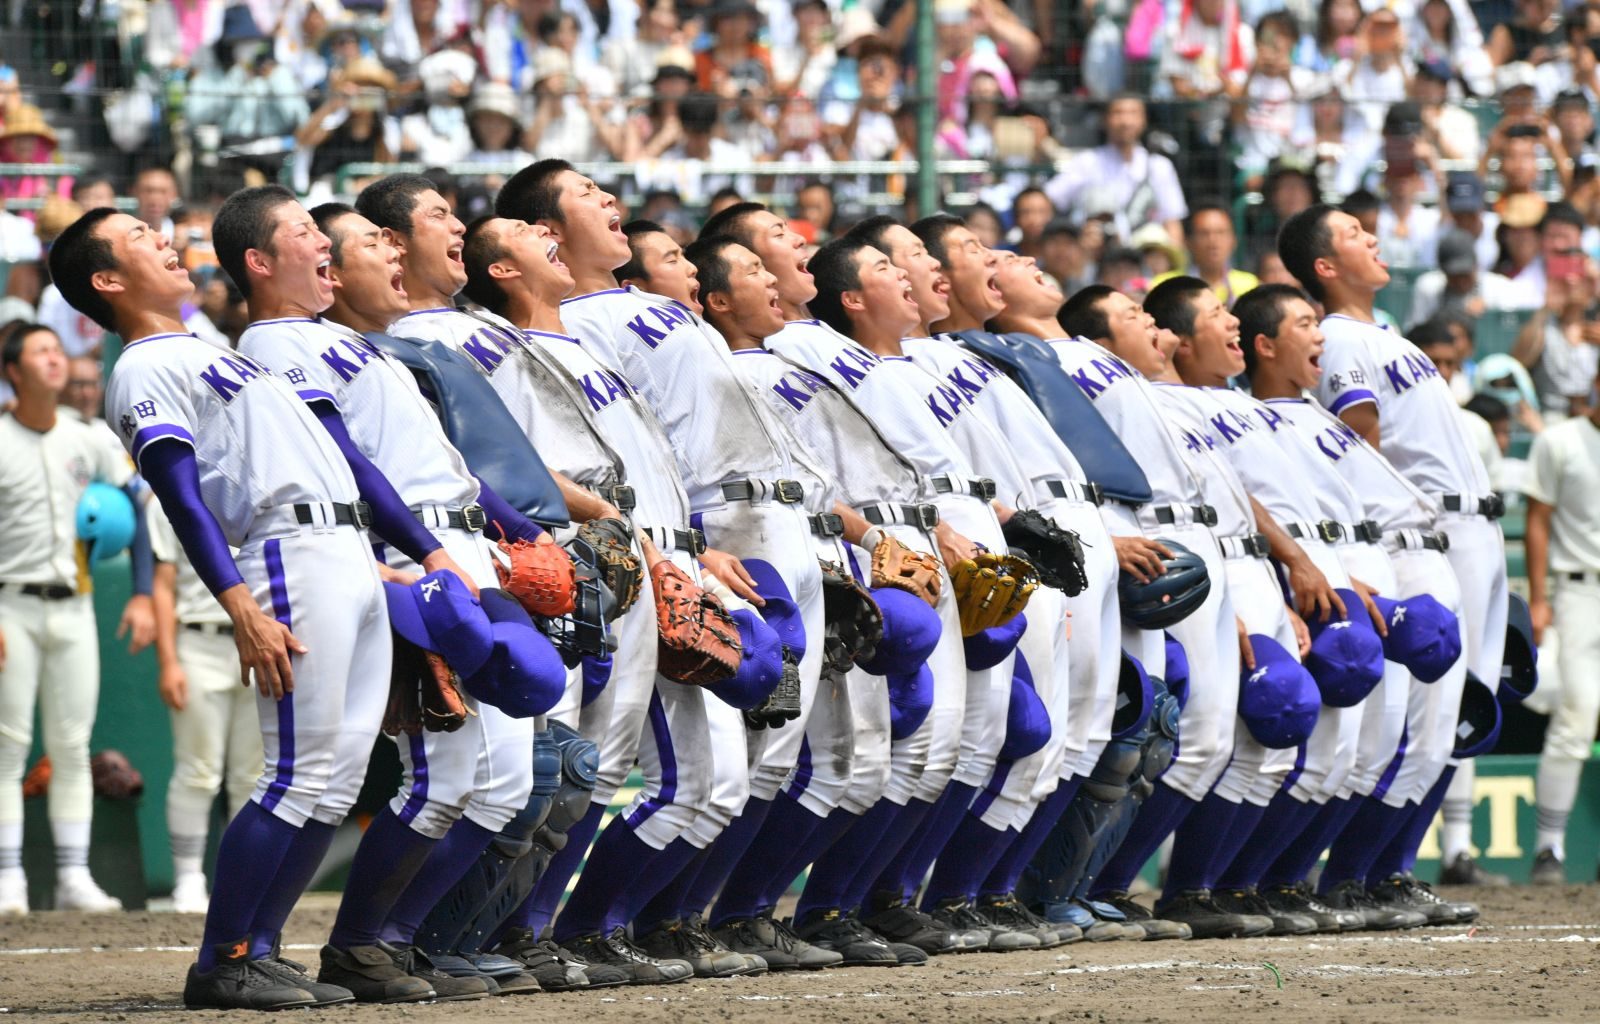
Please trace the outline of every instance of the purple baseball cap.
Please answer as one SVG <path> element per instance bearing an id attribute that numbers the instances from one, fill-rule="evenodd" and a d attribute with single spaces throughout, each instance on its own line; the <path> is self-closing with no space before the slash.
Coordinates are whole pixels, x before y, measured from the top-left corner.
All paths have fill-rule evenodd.
<path id="1" fill-rule="evenodd" d="M 1421 594 L 1401 600 L 1395 600 L 1375 595 L 1373 599 L 1387 623 L 1388 631 L 1383 641 L 1385 657 L 1404 666 L 1421 682 L 1432 683 L 1442 677 L 1462 654 L 1462 643 L 1460 626 L 1456 615 L 1429 594 Z"/>
<path id="2" fill-rule="evenodd" d="M 481 605 L 491 624 L 492 652 L 481 668 L 473 673 L 463 675 L 463 684 L 473 696 L 515 718 L 530 718 L 545 713 L 557 704 L 565 692 L 567 669 L 555 647 L 533 624 L 527 612 L 515 598 L 498 588 L 485 588 L 480 591 Z"/>
<path id="3" fill-rule="evenodd" d="M 1238 706 L 1238 713 L 1253 737 L 1265 747 L 1276 749 L 1295 747 L 1304 742 L 1314 729 L 1320 710 L 1321 698 L 1312 677 L 1290 652 L 1272 638 L 1259 634 L 1251 634 L 1249 638 L 1256 662 L 1256 669 L 1242 668 Z"/>
<path id="4" fill-rule="evenodd" d="M 912 671 L 929 657 L 940 639 L 942 628 L 937 612 L 922 599 L 905 591 L 889 587 L 873 589 L 872 596 L 878 605 L 883 617 L 883 636 L 872 657 L 861 662 L 860 667 L 869 674 L 878 675 L 898 674 Z"/>
<path id="5" fill-rule="evenodd" d="M 998 665 L 1015 649 L 1027 626 L 1025 614 L 1019 613 L 1008 622 L 979 632 L 963 639 L 967 667 L 969 671 L 981 671 Z"/>
<path id="6" fill-rule="evenodd" d="M 1346 606 L 1348 618 L 1331 617 L 1324 623 L 1313 618 L 1305 622 L 1313 642 L 1304 664 L 1319 688 L 1324 705 L 1342 708 L 1355 706 L 1369 694 L 1382 679 L 1384 671 L 1383 645 L 1359 596 L 1353 590 L 1338 588 L 1337 592 Z"/>
<path id="7" fill-rule="evenodd" d="M 704 686 L 707 690 L 729 705 L 742 710 L 751 710 L 761 705 L 781 681 L 783 670 L 782 641 L 778 632 L 753 610 L 741 608 L 728 613 L 738 628 L 742 650 L 739 668 L 732 677 Z"/>
<path id="8" fill-rule="evenodd" d="M 1036 691 L 1031 671 L 1024 657 L 1019 653 L 1015 661 L 1011 683 L 1005 735 L 998 756 L 1003 760 L 1018 760 L 1043 749 L 1051 735 L 1051 723 L 1047 709 Z"/>
<path id="9" fill-rule="evenodd" d="M 1186 706 L 1189 694 L 1190 671 L 1186 652 L 1182 644 L 1168 631 L 1164 635 L 1166 672 L 1163 678 L 1168 691 L 1178 702 L 1180 709 Z"/>
<path id="10" fill-rule="evenodd" d="M 451 570 L 440 570 L 426 575 L 409 585 L 385 582 L 385 594 L 392 628 L 404 638 L 419 647 L 437 654 L 458 674 L 464 678 L 477 672 L 492 654 L 495 640 L 490 621 L 478 599 L 474 598 L 463 581 Z"/>
<path id="11" fill-rule="evenodd" d="M 925 663 L 910 672 L 887 676 L 887 683 L 891 709 L 891 738 L 896 741 L 912 735 L 923 723 L 932 707 L 934 683 L 932 672 Z"/>

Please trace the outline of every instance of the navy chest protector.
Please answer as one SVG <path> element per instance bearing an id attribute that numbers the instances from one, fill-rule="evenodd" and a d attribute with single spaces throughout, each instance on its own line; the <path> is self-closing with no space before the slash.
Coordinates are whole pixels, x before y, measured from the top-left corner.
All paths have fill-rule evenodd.
<path id="1" fill-rule="evenodd" d="M 373 331 L 364 337 L 417 375 L 426 395 L 437 409 L 448 440 L 459 450 L 471 471 L 526 517 L 549 529 L 569 526 L 569 513 L 556 482 L 538 454 L 490 384 L 468 360 L 459 353 L 438 342 L 398 339 Z"/>
<path id="2" fill-rule="evenodd" d="M 1095 409 L 1092 401 L 1062 368 L 1049 346 L 1035 336 L 1020 333 L 996 334 L 991 332 L 970 330 L 955 333 L 965 346 L 1005 368 L 1034 402 L 1082 466 L 1088 480 L 1099 485 L 1107 496 L 1125 504 L 1140 505 L 1151 501 L 1152 490 L 1140 466 L 1107 422 Z"/>

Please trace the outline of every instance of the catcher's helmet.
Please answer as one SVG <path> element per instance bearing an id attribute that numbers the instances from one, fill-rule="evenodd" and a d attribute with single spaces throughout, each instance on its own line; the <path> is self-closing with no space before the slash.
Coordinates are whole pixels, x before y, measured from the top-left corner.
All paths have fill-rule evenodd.
<path id="1" fill-rule="evenodd" d="M 1164 537 L 1157 540 L 1173 552 L 1173 558 L 1164 560 L 1167 572 L 1143 584 L 1125 571 L 1119 577 L 1118 591 L 1123 617 L 1140 629 L 1165 629 L 1183 620 L 1206 600 L 1211 584 L 1204 560 L 1185 547 Z"/>

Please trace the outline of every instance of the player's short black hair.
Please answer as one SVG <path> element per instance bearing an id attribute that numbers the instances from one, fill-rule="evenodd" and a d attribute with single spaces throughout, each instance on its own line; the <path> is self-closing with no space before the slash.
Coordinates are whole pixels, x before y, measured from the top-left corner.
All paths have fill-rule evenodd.
<path id="1" fill-rule="evenodd" d="M 15 321 L 4 328 L 5 333 L 0 341 L 0 378 L 9 381 L 11 368 L 19 364 L 23 353 L 25 340 L 33 334 L 44 331 L 60 337 L 53 327 L 37 322 Z"/>
<path id="2" fill-rule="evenodd" d="M 271 214 L 278 206 L 296 201 L 293 193 L 282 185 L 270 184 L 236 191 L 225 200 L 213 221 L 212 232 L 213 245 L 221 266 L 235 282 L 247 300 L 251 294 L 251 285 L 246 268 L 245 257 L 248 250 L 254 249 L 273 254 L 273 222 Z"/>
<path id="3" fill-rule="evenodd" d="M 337 202 L 326 202 L 309 211 L 319 230 L 329 237 L 331 244 L 330 258 L 334 266 L 342 265 L 342 250 L 343 236 L 342 232 L 337 233 L 332 229 L 335 222 L 345 216 L 359 213 L 356 209 L 348 204 Z"/>
<path id="4" fill-rule="evenodd" d="M 68 304 L 106 330 L 115 332 L 114 312 L 110 304 L 93 286 L 91 280 L 93 274 L 118 268 L 111 242 L 96 233 L 96 228 L 104 221 L 118 212 L 112 208 L 98 208 L 86 212 L 60 234 L 52 244 L 48 253 L 48 266 L 51 278 Z"/>
<path id="5" fill-rule="evenodd" d="M 1110 334 L 1109 319 L 1103 307 L 1104 300 L 1116 293 L 1116 289 L 1104 284 L 1091 284 L 1075 292 L 1063 304 L 1057 314 L 1058 321 L 1068 337 L 1081 337 L 1096 341 L 1109 340 Z"/>
<path id="6" fill-rule="evenodd" d="M 355 209 L 380 228 L 385 228 L 403 236 L 409 236 L 412 229 L 412 216 L 416 208 L 418 196 L 427 191 L 439 191 L 438 184 L 422 174 L 399 173 L 390 175 L 369 184 L 356 196 Z"/>
<path id="7" fill-rule="evenodd" d="M 1325 290 L 1315 272 L 1315 260 L 1331 255 L 1333 237 L 1327 223 L 1328 217 L 1337 210 L 1334 206 L 1319 203 L 1291 216 L 1283 225 L 1277 236 L 1277 249 L 1286 269 L 1301 285 L 1314 300 L 1321 301 L 1326 297 Z"/>
<path id="8" fill-rule="evenodd" d="M 1259 362 L 1254 340 L 1259 336 L 1276 338 L 1286 315 L 1287 303 L 1295 299 L 1310 300 L 1300 288 L 1286 284 L 1265 284 L 1254 288 L 1236 300 L 1231 311 L 1240 320 L 1240 344 L 1244 354 L 1246 376 L 1252 376 Z"/>
<path id="9" fill-rule="evenodd" d="M 1210 285 L 1200 278 L 1184 275 L 1179 275 L 1166 279 L 1157 285 L 1147 294 L 1143 303 L 1145 311 L 1151 315 L 1158 328 L 1169 330 L 1180 337 L 1193 334 L 1195 322 L 1194 298 L 1210 290 Z"/>
<path id="10" fill-rule="evenodd" d="M 1581 232 L 1587 227 L 1583 216 L 1571 203 L 1564 200 L 1549 203 L 1537 229 L 1543 234 L 1550 226 L 1557 224 L 1565 224 L 1576 228 Z"/>
<path id="11" fill-rule="evenodd" d="M 646 219 L 635 219 L 622 226 L 622 231 L 629 241 L 631 258 L 614 272 L 615 279 L 620 283 L 632 280 L 650 281 L 650 276 L 644 266 L 642 256 L 642 246 L 637 243 L 647 235 L 657 233 L 666 234 L 665 229 L 659 223 Z"/>
<path id="12" fill-rule="evenodd" d="M 496 197 L 494 205 L 495 213 L 500 217 L 523 220 L 531 224 L 543 220 L 564 224 L 564 217 L 559 207 L 560 191 L 555 181 L 563 172 L 575 170 L 569 161 L 552 158 L 538 161 L 515 173 L 502 187 Z"/>
<path id="13" fill-rule="evenodd" d="M 1486 393 L 1477 393 L 1463 405 L 1466 410 L 1477 415 L 1492 425 L 1497 422 L 1509 420 L 1511 416 L 1510 408 L 1502 399 Z"/>
<path id="14" fill-rule="evenodd" d="M 503 257 L 504 251 L 496 232 L 488 230 L 489 221 L 496 219 L 492 214 L 475 219 L 467 226 L 463 242 L 462 259 L 468 278 L 461 292 L 470 302 L 499 315 L 508 303 L 504 290 L 489 272 L 490 265 Z"/>
<path id="15" fill-rule="evenodd" d="M 1436 345 L 1455 345 L 1455 339 L 1451 329 L 1451 324 L 1448 318 L 1436 315 L 1409 328 L 1406 337 L 1421 350 Z"/>
<path id="16" fill-rule="evenodd" d="M 706 134 L 715 130 L 721 111 L 721 102 L 715 94 L 696 90 L 678 100 L 678 113 L 683 132 L 693 134 Z"/>
<path id="17" fill-rule="evenodd" d="M 806 264 L 814 279 L 818 295 L 806 305 L 812 315 L 845 336 L 853 337 L 853 326 L 843 306 L 842 296 L 844 292 L 860 288 L 859 258 L 862 250 L 873 246 L 865 239 L 852 233 L 824 244 Z"/>
<path id="18" fill-rule="evenodd" d="M 730 289 L 729 265 L 724 253 L 730 245 L 745 245 L 743 241 L 731 235 L 717 235 L 699 237 L 685 249 L 685 258 L 695 266 L 700 289 L 699 293 L 701 305 L 706 305 L 706 298 L 713 293 L 727 293 Z"/>
<path id="19" fill-rule="evenodd" d="M 747 223 L 748 219 L 755 214 L 768 211 L 768 207 L 760 203 L 749 201 L 742 201 L 724 209 L 706 220 L 699 233 L 700 238 L 714 238 L 726 236 L 738 239 L 740 243 L 753 248 L 754 236 Z"/>
<path id="20" fill-rule="evenodd" d="M 861 240 L 872 247 L 892 256 L 885 235 L 890 228 L 902 226 L 900 221 L 891 215 L 879 214 L 868 217 L 853 226 L 846 233 L 849 237 Z"/>
<path id="21" fill-rule="evenodd" d="M 945 241 L 949 232 L 955 228 L 967 226 L 965 220 L 959 216 L 946 212 L 938 212 L 922 218 L 911 224 L 909 228 L 924 244 L 930 255 L 934 257 L 942 267 L 947 265 L 948 250 Z"/>

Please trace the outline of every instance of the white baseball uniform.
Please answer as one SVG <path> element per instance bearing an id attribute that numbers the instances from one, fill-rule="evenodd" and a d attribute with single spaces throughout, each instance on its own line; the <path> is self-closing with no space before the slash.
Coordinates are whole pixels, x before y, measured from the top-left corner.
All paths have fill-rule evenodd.
<path id="1" fill-rule="evenodd" d="M 228 542 L 239 549 L 237 568 L 261 609 L 291 629 L 308 651 L 290 656 L 296 688 L 279 700 L 257 696 L 266 765 L 252 797 L 266 810 L 297 827 L 310 818 L 330 824 L 341 823 L 357 797 L 388 697 L 391 649 L 386 602 L 366 535 L 352 526 L 337 525 L 333 505 L 358 501 L 357 485 L 342 452 L 289 384 L 246 355 L 225 353 L 189 334 L 159 334 L 127 343 L 108 384 L 108 413 L 136 462 L 149 443 L 171 439 L 194 447 L 203 499 Z M 297 507 L 312 521 L 302 526 Z"/>
<path id="2" fill-rule="evenodd" d="M 7 653 L 0 671 L 0 849 L 20 850 L 23 815 L 21 785 L 32 740 L 35 705 L 39 707 L 46 751 L 54 768 L 48 794 L 49 814 L 59 842 L 86 849 L 92 806 L 89 742 L 95 719 L 100 679 L 99 649 L 87 555 L 77 536 L 76 509 L 89 483 L 99 481 L 121 487 L 133 474 L 124 453 L 109 451 L 92 428 L 64 409 L 50 430 L 40 433 L 22 425 L 10 414 L 0 415 L 0 627 Z M 52 588 L 48 594 L 23 592 L 28 585 Z"/>

